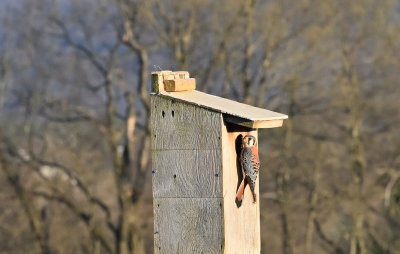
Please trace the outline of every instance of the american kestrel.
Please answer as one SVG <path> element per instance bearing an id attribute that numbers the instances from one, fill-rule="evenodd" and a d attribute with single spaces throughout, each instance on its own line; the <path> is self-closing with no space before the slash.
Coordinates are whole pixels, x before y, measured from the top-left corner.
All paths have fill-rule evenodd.
<path id="1" fill-rule="evenodd" d="M 243 175 L 243 179 L 237 191 L 237 195 L 236 197 L 239 202 L 243 199 L 242 198 L 246 184 L 248 184 L 252 193 L 253 199 L 253 203 L 257 202 L 256 201 L 255 186 L 258 173 L 260 166 L 258 151 L 255 137 L 251 135 L 246 135 L 242 140 L 241 150 L 240 157 L 240 163 L 242 170 Z"/>

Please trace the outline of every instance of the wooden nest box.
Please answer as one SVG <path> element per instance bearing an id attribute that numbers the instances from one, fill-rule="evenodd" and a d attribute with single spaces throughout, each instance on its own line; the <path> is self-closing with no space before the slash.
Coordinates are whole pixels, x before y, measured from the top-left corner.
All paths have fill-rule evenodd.
<path id="1" fill-rule="evenodd" d="M 260 219 L 259 200 L 253 203 L 249 187 L 246 187 L 243 201 L 240 206 L 235 202 L 237 188 L 242 178 L 242 174 L 238 162 L 238 136 L 250 134 L 256 137 L 258 128 L 272 128 L 282 126 L 285 115 L 200 92 L 195 90 L 195 80 L 190 78 L 187 72 L 158 71 L 152 73 L 153 92 L 151 96 L 152 174 L 154 204 L 154 253 L 260 253 Z M 265 170 L 266 162 L 261 159 L 261 170 Z M 258 200 L 259 182 L 258 177 L 256 185 L 256 193 Z"/>

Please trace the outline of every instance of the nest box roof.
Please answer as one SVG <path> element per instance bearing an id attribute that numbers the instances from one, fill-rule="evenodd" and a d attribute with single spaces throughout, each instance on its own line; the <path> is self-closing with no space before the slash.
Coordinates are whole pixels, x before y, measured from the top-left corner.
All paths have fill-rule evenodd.
<path id="1" fill-rule="evenodd" d="M 283 120 L 288 118 L 288 116 L 283 114 L 260 108 L 241 103 L 231 100 L 194 90 L 189 91 L 175 92 L 169 92 L 163 91 L 159 93 L 162 96 L 172 99 L 185 102 L 225 114 L 225 120 L 229 122 L 251 128 L 273 128 L 282 126 Z"/>
<path id="2" fill-rule="evenodd" d="M 219 112 L 224 114 L 224 119 L 228 122 L 251 128 L 272 128 L 282 126 L 283 120 L 288 118 L 286 115 L 260 108 L 255 107 L 220 97 L 208 94 L 194 90 L 196 85 L 195 83 L 195 79 L 189 77 L 189 73 L 185 71 L 171 72 L 173 71 L 158 71 L 156 72 L 152 72 L 152 88 L 153 92 L 165 97 L 185 102 L 196 105 L 200 107 Z"/>

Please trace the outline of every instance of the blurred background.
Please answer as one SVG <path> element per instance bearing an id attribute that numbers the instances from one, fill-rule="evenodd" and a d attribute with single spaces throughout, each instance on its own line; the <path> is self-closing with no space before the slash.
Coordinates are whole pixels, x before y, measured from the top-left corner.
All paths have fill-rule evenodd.
<path id="1" fill-rule="evenodd" d="M 260 186 L 262 252 L 290 254 L 311 253 L 341 253 L 360 254 L 400 253 L 400 84 L 400 2 L 396 0 L 223 0 L 219 1 L 205 0 L 26 0 L 12 1 L 0 0 L 0 253 L 116 253 L 153 253 L 153 232 L 149 122 L 150 72 L 160 70 L 187 70 L 196 79 L 199 90 L 290 115 L 283 128 L 262 130 L 260 134 L 261 181 Z"/>

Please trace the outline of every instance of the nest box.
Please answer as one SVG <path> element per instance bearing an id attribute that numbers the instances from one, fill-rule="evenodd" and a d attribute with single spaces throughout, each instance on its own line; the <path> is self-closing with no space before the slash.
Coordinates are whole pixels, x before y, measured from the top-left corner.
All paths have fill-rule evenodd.
<path id="1" fill-rule="evenodd" d="M 250 188 L 246 187 L 243 201 L 240 206 L 235 202 L 236 192 L 242 178 L 241 170 L 238 164 L 238 136 L 250 134 L 256 137 L 259 128 L 281 127 L 286 115 L 255 107 L 194 90 L 196 81 L 186 72 L 159 71 L 152 73 L 151 119 L 153 203 L 154 207 L 154 243 L 155 253 L 260 253 L 260 239 L 259 176 L 256 185 L 257 202 L 253 203 Z M 261 158 L 261 170 L 266 170 L 265 165 Z"/>

